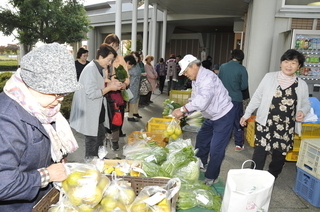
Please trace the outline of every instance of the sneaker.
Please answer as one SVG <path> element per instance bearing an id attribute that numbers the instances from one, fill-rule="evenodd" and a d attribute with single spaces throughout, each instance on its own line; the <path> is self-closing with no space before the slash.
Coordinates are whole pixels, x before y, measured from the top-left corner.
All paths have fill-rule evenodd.
<path id="1" fill-rule="evenodd" d="M 217 179 L 211 179 L 205 178 L 203 182 L 207 185 L 210 186 L 214 184 L 219 182 L 219 180 Z"/>
<path id="2" fill-rule="evenodd" d="M 200 172 L 206 172 L 207 170 L 207 165 L 207 164 L 203 166 L 205 167 L 200 167 Z"/>
<path id="3" fill-rule="evenodd" d="M 112 147 L 113 151 L 115 151 L 119 150 L 119 143 L 117 142 L 112 142 Z"/>
<path id="4" fill-rule="evenodd" d="M 138 122 L 138 120 L 134 118 L 129 118 L 128 116 L 127 120 L 131 122 Z"/>
<path id="5" fill-rule="evenodd" d="M 242 147 L 237 145 L 235 148 L 235 151 L 239 151 L 237 152 L 244 150 L 244 146 L 242 146 Z"/>
<path id="6" fill-rule="evenodd" d="M 133 116 L 135 116 L 137 118 L 141 118 L 143 117 L 138 114 L 133 114 Z"/>

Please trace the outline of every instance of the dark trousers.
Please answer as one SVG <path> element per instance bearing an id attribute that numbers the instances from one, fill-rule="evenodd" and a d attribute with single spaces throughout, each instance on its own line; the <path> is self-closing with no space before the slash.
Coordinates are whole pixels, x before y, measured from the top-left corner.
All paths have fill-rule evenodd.
<path id="1" fill-rule="evenodd" d="M 91 157 L 98 156 L 98 150 L 99 146 L 103 146 L 103 144 L 105 137 L 105 128 L 102 122 L 98 127 L 98 135 L 96 136 L 89 136 L 85 135 L 85 157 Z"/>
<path id="2" fill-rule="evenodd" d="M 164 86 L 165 82 L 166 76 L 159 76 L 159 89 L 161 92 L 162 94 Z"/>
<path id="3" fill-rule="evenodd" d="M 173 77 L 171 77 L 173 76 L 169 77 L 168 86 L 168 96 L 170 94 L 170 90 L 175 90 L 176 88 L 176 84 L 177 82 L 173 80 Z"/>
<path id="4" fill-rule="evenodd" d="M 285 155 L 282 155 L 280 151 L 274 150 L 273 149 L 272 155 L 272 159 L 269 165 L 269 169 L 268 172 L 270 172 L 276 179 L 280 173 L 281 173 L 283 166 L 285 163 Z M 256 146 L 255 148 L 254 146 L 254 151 L 252 159 L 256 164 L 256 169 L 261 170 L 263 170 L 265 164 L 266 158 L 269 153 L 268 151 L 265 151 L 265 147 L 260 146 Z M 253 169 L 253 164 L 252 167 Z"/>
<path id="5" fill-rule="evenodd" d="M 196 144 L 195 148 L 199 150 L 197 153 L 197 157 L 199 157 L 204 165 L 208 164 L 206 174 L 205 172 L 205 177 L 211 179 L 217 179 L 219 175 L 221 165 L 225 155 L 225 150 L 229 142 L 232 131 L 235 112 L 232 108 L 227 114 L 219 119 L 214 121 L 207 119 L 204 122 L 200 130 L 197 135 L 196 140 Z M 210 154 L 210 159 L 209 163 L 207 162 Z"/>
<path id="6" fill-rule="evenodd" d="M 234 105 L 235 113 L 235 118 L 233 126 L 234 130 L 233 132 L 234 134 L 235 141 L 235 145 L 240 146 L 242 147 L 244 144 L 244 133 L 243 128 L 240 124 L 240 120 L 243 115 L 243 103 L 241 102 L 232 101 L 233 105 Z"/>

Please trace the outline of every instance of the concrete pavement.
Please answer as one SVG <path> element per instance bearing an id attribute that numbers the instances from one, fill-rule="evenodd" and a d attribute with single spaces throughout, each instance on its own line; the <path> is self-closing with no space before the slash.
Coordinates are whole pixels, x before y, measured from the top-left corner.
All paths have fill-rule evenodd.
<path id="1" fill-rule="evenodd" d="M 274 187 L 271 201 L 269 209 L 269 212 L 319 212 L 320 208 L 314 207 L 301 197 L 296 194 L 293 190 L 295 184 L 296 174 L 296 166 L 295 162 L 287 162 L 284 167 L 282 172 L 276 181 Z M 143 118 L 138 122 L 127 122 L 126 116 L 123 128 L 124 133 L 128 135 L 133 131 L 138 131 L 145 128 L 145 125 L 151 117 L 162 117 L 162 103 L 165 99 L 169 98 L 167 94 L 152 95 L 152 100 L 154 103 L 147 107 L 143 108 L 139 108 L 139 113 Z M 253 151 L 253 147 L 246 145 L 244 150 L 240 152 L 235 152 L 234 140 L 231 139 L 226 151 L 226 155 L 221 168 L 221 172 L 219 177 L 223 182 L 225 184 L 227 178 L 227 174 L 230 169 L 240 169 L 243 162 L 246 160 L 251 158 Z M 68 156 L 68 162 L 84 162 L 84 138 L 81 134 L 74 132 L 80 148 L 74 153 Z M 113 158 L 117 155 L 123 157 L 121 148 L 126 144 L 126 138 L 120 138 L 120 151 L 112 151 L 108 145 L 108 151 L 107 158 Z M 191 138 L 194 144 L 196 133 L 183 132 L 183 138 Z"/>

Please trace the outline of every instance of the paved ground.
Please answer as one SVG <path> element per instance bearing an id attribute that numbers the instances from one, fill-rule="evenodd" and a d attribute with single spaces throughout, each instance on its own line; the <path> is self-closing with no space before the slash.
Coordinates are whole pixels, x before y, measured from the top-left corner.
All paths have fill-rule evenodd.
<path id="1" fill-rule="evenodd" d="M 313 212 L 320 211 L 320 208 L 313 207 L 313 206 L 293 191 L 296 175 L 296 166 L 295 162 L 287 162 L 281 174 L 276 181 L 273 191 L 270 205 L 269 212 Z M 123 130 L 128 136 L 133 131 L 144 129 L 147 122 L 151 117 L 162 117 L 162 102 L 169 97 L 166 93 L 159 95 L 153 95 L 151 100 L 155 102 L 147 107 L 139 109 L 139 114 L 144 117 L 138 122 L 129 122 L 125 119 Z M 222 165 L 221 172 L 219 179 L 225 183 L 229 169 L 236 169 L 241 168 L 242 163 L 246 160 L 251 158 L 253 152 L 253 148 L 247 145 L 243 151 L 239 152 L 234 152 L 234 141 L 231 139 L 226 151 L 226 156 Z M 69 162 L 84 162 L 84 138 L 80 133 L 74 132 L 80 147 L 74 154 L 70 154 L 68 158 Z M 113 158 L 117 155 L 122 157 L 122 151 L 113 151 L 108 147 L 109 152 L 107 156 L 109 158 Z M 183 138 L 191 138 L 194 143 L 195 139 L 195 133 L 184 133 Z M 126 138 L 120 138 L 120 144 L 122 148 L 126 143 Z"/>

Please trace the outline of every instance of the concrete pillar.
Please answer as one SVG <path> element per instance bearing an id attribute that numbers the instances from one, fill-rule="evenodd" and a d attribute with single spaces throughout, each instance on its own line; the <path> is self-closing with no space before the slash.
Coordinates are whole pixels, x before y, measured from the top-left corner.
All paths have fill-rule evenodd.
<path id="1" fill-rule="evenodd" d="M 144 3 L 144 15 L 143 32 L 143 53 L 145 57 L 148 53 L 148 24 L 149 8 L 149 0 L 145 0 Z"/>
<path id="2" fill-rule="evenodd" d="M 165 58 L 166 42 L 167 25 L 167 9 L 164 9 L 163 12 L 163 17 L 162 32 L 162 37 L 161 41 L 162 39 L 161 48 L 161 57 L 164 58 Z"/>
<path id="3" fill-rule="evenodd" d="M 88 56 L 88 60 L 90 61 L 95 58 L 96 50 L 97 49 L 95 37 L 95 29 L 93 28 L 94 29 L 90 29 L 89 33 L 88 31 L 88 36 L 89 40 L 87 41 L 88 51 L 89 51 Z"/>
<path id="4" fill-rule="evenodd" d="M 258 86 L 261 80 L 268 71 L 269 69 L 271 56 L 273 37 L 273 33 L 275 22 L 275 16 L 277 1 L 263 0 L 259 0 L 257 1 L 253 1 L 249 4 L 247 24 L 245 38 L 246 36 L 244 52 L 245 54 L 244 65 L 247 68 L 249 76 L 249 87 L 250 95 L 251 97 Z"/>
<path id="5" fill-rule="evenodd" d="M 153 5 L 152 22 L 152 30 L 151 35 L 152 33 L 152 38 L 150 42 L 151 44 L 151 55 L 155 57 L 156 55 L 156 43 L 157 27 L 157 13 L 158 7 L 157 3 L 154 3 Z"/>
<path id="6" fill-rule="evenodd" d="M 116 14 L 115 25 L 115 33 L 118 37 L 121 42 L 121 34 L 122 18 L 122 0 L 116 0 L 116 11 L 115 16 Z"/>
<path id="7" fill-rule="evenodd" d="M 137 5 L 137 0 L 132 0 L 133 7 L 132 14 L 132 22 L 131 39 L 131 49 L 132 51 L 136 51 L 137 49 L 137 9 L 138 3 Z"/>

